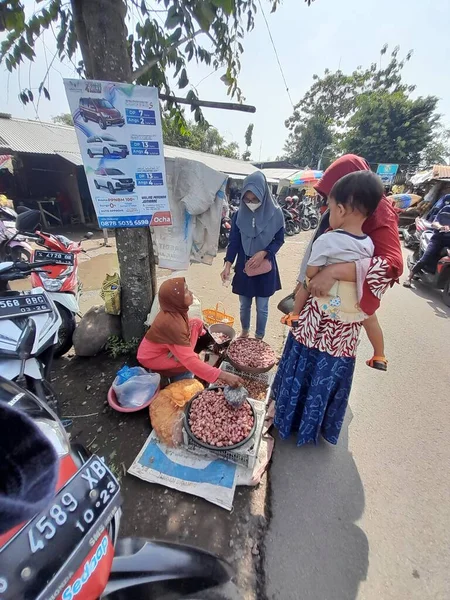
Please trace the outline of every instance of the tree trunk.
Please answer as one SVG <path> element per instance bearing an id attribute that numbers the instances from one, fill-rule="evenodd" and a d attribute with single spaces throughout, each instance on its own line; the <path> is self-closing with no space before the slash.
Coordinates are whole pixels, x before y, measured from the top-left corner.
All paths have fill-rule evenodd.
<path id="1" fill-rule="evenodd" d="M 126 6 L 123 0 L 72 0 L 72 5 L 77 34 L 88 78 L 107 81 L 132 82 L 132 66 L 127 47 L 127 31 L 125 23 Z M 125 340 L 142 337 L 145 329 L 144 323 L 149 312 L 156 289 L 155 263 L 150 230 L 145 228 L 116 229 L 116 239 L 122 289 L 121 307 L 122 335 Z"/>

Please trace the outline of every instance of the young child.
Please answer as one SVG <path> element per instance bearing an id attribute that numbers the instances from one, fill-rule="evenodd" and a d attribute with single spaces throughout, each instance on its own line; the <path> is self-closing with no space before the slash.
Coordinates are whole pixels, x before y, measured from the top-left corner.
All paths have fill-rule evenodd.
<path id="1" fill-rule="evenodd" d="M 380 178 L 370 171 L 361 171 L 347 174 L 337 182 L 332 189 L 328 201 L 331 230 L 321 235 L 313 244 L 304 283 L 297 291 L 292 313 L 283 318 L 284 323 L 290 325 L 295 324 L 310 295 L 307 287 L 309 280 L 315 276 L 320 269 L 330 264 L 354 262 L 373 256 L 374 246 L 370 237 L 364 234 L 362 230 L 363 223 L 376 209 L 383 195 L 383 186 Z M 381 328 L 375 314 L 369 317 L 362 312 L 358 303 L 356 283 L 352 282 L 337 281 L 326 297 L 317 298 L 320 308 L 334 319 L 350 323 L 364 320 L 365 329 L 374 348 L 374 355 L 367 365 L 380 370 L 387 370 L 387 362 L 384 356 L 384 342 Z"/>

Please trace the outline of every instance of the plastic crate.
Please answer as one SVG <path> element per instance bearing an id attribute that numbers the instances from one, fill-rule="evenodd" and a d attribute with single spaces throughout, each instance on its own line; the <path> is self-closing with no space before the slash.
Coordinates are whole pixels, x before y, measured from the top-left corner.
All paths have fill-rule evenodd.
<path id="1" fill-rule="evenodd" d="M 205 449 L 191 438 L 183 426 L 183 444 L 186 449 L 195 454 L 209 457 L 217 459 L 218 458 L 229 461 L 245 468 L 253 469 L 256 463 L 263 430 L 266 410 L 264 401 L 249 400 L 255 410 L 257 424 L 254 435 L 246 444 L 235 450 L 213 450 Z"/>
<path id="2" fill-rule="evenodd" d="M 272 371 L 264 373 L 255 374 L 245 373 L 239 371 L 225 360 L 220 366 L 221 369 L 227 372 L 235 374 L 252 380 L 261 382 L 267 384 L 267 392 L 266 397 L 264 402 L 266 406 L 269 402 L 271 394 L 271 388 L 274 377 L 274 372 Z M 257 401 L 261 400 L 251 399 Z"/>

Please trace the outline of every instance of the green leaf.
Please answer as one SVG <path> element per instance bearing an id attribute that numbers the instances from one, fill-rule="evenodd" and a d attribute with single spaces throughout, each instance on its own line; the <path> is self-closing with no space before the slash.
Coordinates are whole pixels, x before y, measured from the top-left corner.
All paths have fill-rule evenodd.
<path id="1" fill-rule="evenodd" d="M 194 15 L 203 31 L 209 31 L 210 27 L 216 16 L 215 12 L 211 4 L 207 1 L 203 1 L 193 9 Z"/>
<path id="2" fill-rule="evenodd" d="M 186 87 L 188 85 L 189 81 L 186 70 L 187 69 L 183 68 L 180 75 L 178 82 L 178 85 L 180 89 L 182 89 Z"/>
<path id="3" fill-rule="evenodd" d="M 167 16 L 165 23 L 166 28 L 169 29 L 173 29 L 179 25 L 182 24 L 182 15 L 178 13 L 178 11 L 177 7 L 172 5 L 169 10 Z"/>
<path id="4" fill-rule="evenodd" d="M 218 8 L 221 8 L 227 15 L 231 15 L 235 9 L 235 0 L 212 0 L 212 4 Z"/>

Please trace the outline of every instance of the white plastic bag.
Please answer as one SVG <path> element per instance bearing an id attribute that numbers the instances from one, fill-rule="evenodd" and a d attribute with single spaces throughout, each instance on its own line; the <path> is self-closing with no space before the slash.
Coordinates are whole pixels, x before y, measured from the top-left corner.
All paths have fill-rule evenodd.
<path id="1" fill-rule="evenodd" d="M 117 374 L 112 386 L 117 398 L 118 403 L 125 408 L 136 408 L 141 406 L 154 396 L 157 389 L 160 384 L 160 375 L 156 373 L 150 372 L 141 367 L 134 367 L 130 368 L 125 365 Z"/>

